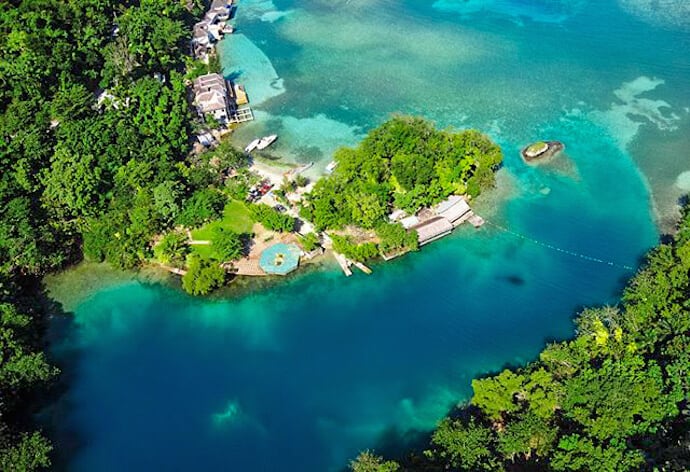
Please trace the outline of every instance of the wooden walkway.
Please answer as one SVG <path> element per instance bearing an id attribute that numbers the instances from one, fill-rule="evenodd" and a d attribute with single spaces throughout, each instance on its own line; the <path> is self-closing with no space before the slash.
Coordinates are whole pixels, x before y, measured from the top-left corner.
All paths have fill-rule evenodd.
<path id="1" fill-rule="evenodd" d="M 249 276 L 266 276 L 267 274 L 260 268 L 258 259 L 243 258 L 233 263 L 234 268 L 233 272 L 238 275 Z"/>
<path id="2" fill-rule="evenodd" d="M 336 252 L 333 252 L 334 257 L 347 277 L 352 276 L 352 270 L 351 270 L 347 260 L 344 255 L 341 254 Z"/>
<path id="3" fill-rule="evenodd" d="M 485 222 L 485 221 L 482 217 L 478 215 L 473 213 L 468 219 L 469 222 L 476 228 L 478 228 L 482 226 Z"/>
<path id="4" fill-rule="evenodd" d="M 183 276 L 187 273 L 187 271 L 183 269 L 172 267 L 162 263 L 158 263 L 159 266 L 163 269 L 167 271 L 176 275 Z"/>
<path id="5" fill-rule="evenodd" d="M 349 260 L 342 254 L 338 253 L 334 251 L 332 254 L 347 277 L 354 275 L 351 269 L 351 265 L 356 267 L 363 272 L 368 275 L 372 274 L 373 271 L 363 263 Z"/>
<path id="6" fill-rule="evenodd" d="M 373 271 L 368 267 L 362 263 L 353 261 L 352 264 L 367 275 L 371 275 Z"/>

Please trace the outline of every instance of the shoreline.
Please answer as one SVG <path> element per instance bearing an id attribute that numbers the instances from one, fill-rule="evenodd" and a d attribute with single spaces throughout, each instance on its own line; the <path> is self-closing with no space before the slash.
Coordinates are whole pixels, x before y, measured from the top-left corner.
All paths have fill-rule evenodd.
<path id="1" fill-rule="evenodd" d="M 297 270 L 287 276 L 274 276 L 268 275 L 260 277 L 237 276 L 224 286 L 206 296 L 192 296 L 183 291 L 179 278 L 154 262 L 142 266 L 137 270 L 123 270 L 113 267 L 106 263 L 99 263 L 88 261 L 81 261 L 58 272 L 50 273 L 43 277 L 42 281 L 49 296 L 60 304 L 64 313 L 71 314 L 92 297 L 105 290 L 115 289 L 132 283 L 136 283 L 153 286 L 157 285 L 193 299 L 212 301 L 239 298 L 271 288 L 276 284 L 307 275 L 316 271 L 324 270 L 335 273 L 339 271 L 337 264 L 330 256 L 330 251 L 326 251 L 322 254 L 304 261 Z"/>

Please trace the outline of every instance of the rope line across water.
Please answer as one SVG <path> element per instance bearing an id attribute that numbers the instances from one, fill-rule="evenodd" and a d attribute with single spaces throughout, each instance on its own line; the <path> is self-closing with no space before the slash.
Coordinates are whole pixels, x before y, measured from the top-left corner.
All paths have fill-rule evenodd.
<path id="1" fill-rule="evenodd" d="M 635 269 L 630 266 L 622 264 L 618 264 L 611 261 L 607 261 L 594 257 L 575 252 L 552 245 L 529 237 L 511 230 L 493 222 L 485 219 L 486 223 L 498 229 L 521 239 L 546 248 L 551 250 L 592 262 L 598 263 L 627 270 L 634 271 Z"/>

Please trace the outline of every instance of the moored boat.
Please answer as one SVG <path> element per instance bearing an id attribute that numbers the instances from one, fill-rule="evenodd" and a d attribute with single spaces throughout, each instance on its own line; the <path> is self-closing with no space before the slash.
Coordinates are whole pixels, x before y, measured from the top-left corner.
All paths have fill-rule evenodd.
<path id="1" fill-rule="evenodd" d="M 256 149 L 261 141 L 261 139 L 255 139 L 246 146 L 244 150 L 245 150 L 245 152 L 249 153 Z"/>
<path id="2" fill-rule="evenodd" d="M 261 150 L 265 149 L 276 141 L 278 137 L 277 135 L 270 135 L 262 138 L 261 138 L 256 146 L 256 149 Z"/>

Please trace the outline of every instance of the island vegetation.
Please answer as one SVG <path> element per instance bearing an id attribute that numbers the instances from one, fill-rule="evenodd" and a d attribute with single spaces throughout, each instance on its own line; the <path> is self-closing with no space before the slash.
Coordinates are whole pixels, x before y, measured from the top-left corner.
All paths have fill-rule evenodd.
<path id="1" fill-rule="evenodd" d="M 319 180 L 311 193 L 303 214 L 320 229 L 338 229 L 350 224 L 369 229 L 387 221 L 387 216 L 393 208 L 400 208 L 414 214 L 417 210 L 440 202 L 451 194 L 478 196 L 481 190 L 494 185 L 494 173 L 502 162 L 501 149 L 486 136 L 475 130 L 453 131 L 435 129 L 431 123 L 420 118 L 406 117 L 395 117 L 369 133 L 357 148 L 342 148 L 335 153 L 334 159 L 337 164 L 332 176 Z"/>
<path id="2" fill-rule="evenodd" d="M 334 160 L 336 166 L 332 175 L 319 180 L 307 198 L 300 215 L 314 224 L 318 230 L 332 230 L 334 246 L 337 251 L 354 260 L 363 260 L 376 256 L 379 252 L 388 253 L 398 250 L 417 250 L 417 239 L 413 232 L 406 232 L 398 223 L 390 224 L 388 217 L 395 208 L 412 215 L 421 209 L 437 204 L 453 194 L 476 197 L 485 189 L 494 186 L 495 173 L 502 161 L 502 150 L 485 135 L 475 130 L 436 130 L 430 122 L 420 118 L 399 116 L 391 119 L 369 133 L 356 148 L 342 148 L 335 153 Z M 349 226 L 374 231 L 376 238 L 357 238 L 350 232 L 341 232 Z"/>
<path id="3" fill-rule="evenodd" d="M 625 288 L 620 305 L 585 309 L 576 320 L 576 337 L 568 341 L 548 344 L 536 361 L 518 369 L 507 369 L 495 375 L 472 381 L 473 396 L 442 420 L 432 435 L 428 449 L 399 463 L 388 461 L 367 450 L 350 464 L 354 472 L 386 472 L 398 470 L 523 471 L 579 471 L 583 472 L 670 471 L 690 470 L 690 333 L 690 208 L 688 204 L 674 239 L 650 251 L 644 265 Z"/>

